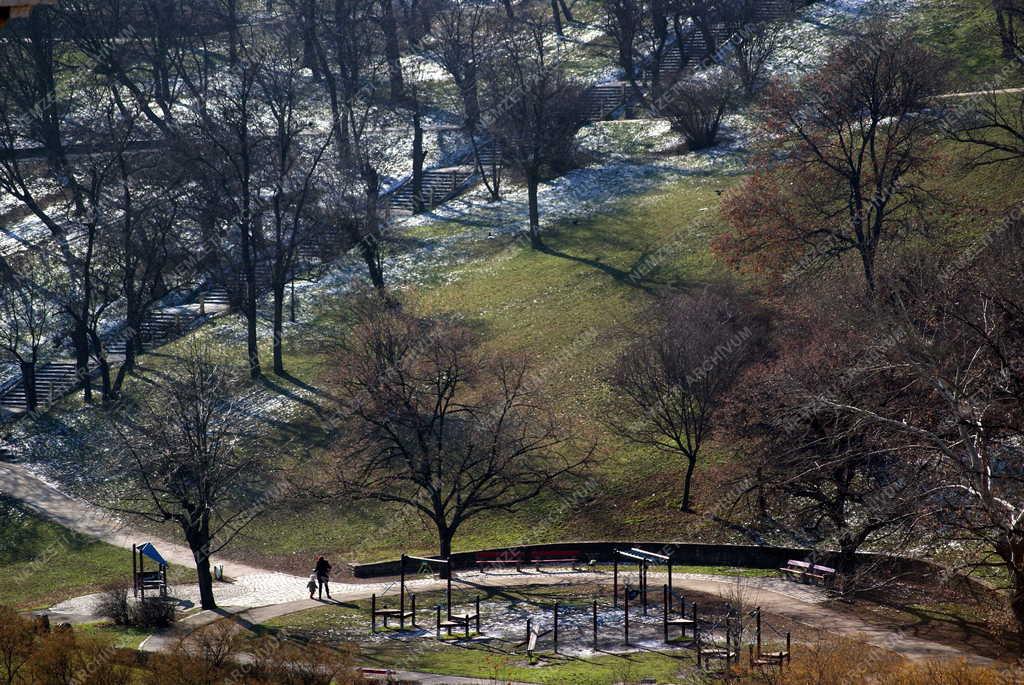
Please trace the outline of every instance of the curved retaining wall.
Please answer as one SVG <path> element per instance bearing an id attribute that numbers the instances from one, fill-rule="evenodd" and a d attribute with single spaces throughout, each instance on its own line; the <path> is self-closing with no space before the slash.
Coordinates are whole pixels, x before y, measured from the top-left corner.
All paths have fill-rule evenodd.
<path id="1" fill-rule="evenodd" d="M 454 569 L 474 568 L 476 554 L 480 552 L 499 552 L 512 549 L 537 557 L 547 550 L 577 550 L 583 559 L 611 563 L 614 549 L 628 550 L 632 546 L 671 556 L 673 564 L 701 566 L 729 566 L 751 568 L 776 568 L 784 566 L 789 559 L 807 560 L 826 565 L 834 565 L 837 553 L 829 551 L 817 551 L 805 548 L 745 545 L 650 541 L 568 541 L 559 543 L 531 544 L 508 548 L 494 548 L 453 553 L 450 559 Z M 858 553 L 858 563 L 886 562 L 894 572 L 928 576 L 949 573 L 944 567 L 923 560 L 870 553 Z M 399 571 L 399 559 L 378 562 L 352 565 L 354 576 L 362 578 L 397 575 Z"/>

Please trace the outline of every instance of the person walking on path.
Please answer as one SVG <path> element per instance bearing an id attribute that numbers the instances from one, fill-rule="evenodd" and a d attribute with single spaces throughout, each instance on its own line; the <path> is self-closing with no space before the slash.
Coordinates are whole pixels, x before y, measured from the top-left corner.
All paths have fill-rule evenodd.
<path id="1" fill-rule="evenodd" d="M 331 599 L 329 588 L 329 580 L 331 565 L 324 556 L 320 556 L 317 561 L 315 567 L 315 573 L 319 590 L 319 599 L 323 600 L 323 594 L 326 589 L 328 599 Z"/>

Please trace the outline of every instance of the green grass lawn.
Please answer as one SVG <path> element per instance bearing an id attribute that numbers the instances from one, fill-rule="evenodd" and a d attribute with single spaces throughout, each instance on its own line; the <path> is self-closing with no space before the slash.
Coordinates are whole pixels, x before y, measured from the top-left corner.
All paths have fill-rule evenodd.
<path id="1" fill-rule="evenodd" d="M 971 90 L 991 85 L 1002 88 L 1020 85 L 1024 80 L 1020 70 L 1007 70 L 1005 78 L 997 78 L 1008 62 L 1001 57 L 1001 45 L 998 37 L 992 3 L 987 0 L 921 0 L 911 5 L 911 18 L 920 27 L 924 43 L 951 60 L 951 85 L 958 90 Z"/>
<path id="2" fill-rule="evenodd" d="M 570 506 L 553 497 L 539 497 L 517 512 L 488 515 L 466 523 L 455 540 L 459 549 L 574 538 L 651 537 L 699 539 L 708 522 L 681 514 L 675 508 L 681 464 L 662 454 L 646 453 L 625 445 L 607 431 L 602 421 L 610 406 L 609 370 L 625 338 L 621 331 L 641 326 L 659 288 L 690 288 L 725 276 L 708 251 L 709 240 L 717 233 L 717 195 L 735 182 L 734 176 L 708 174 L 667 182 L 641 194 L 610 203 L 599 213 L 550 227 L 545 252 L 495 241 L 483 241 L 449 278 L 426 279 L 426 285 L 405 290 L 406 299 L 427 313 L 455 314 L 480 331 L 485 351 L 497 354 L 524 354 L 549 388 L 553 406 L 583 439 L 580 447 L 597 446 L 597 466 L 584 496 Z M 433 552 L 435 534 L 417 517 L 391 506 L 304 497 L 279 504 L 233 543 L 227 554 L 297 572 L 304 571 L 315 553 L 328 552 L 339 558 L 364 561 L 396 555 L 400 551 Z M 321 450 L 330 442 L 316 411 L 330 408 L 328 381 L 333 360 L 320 343 L 335 324 L 327 312 L 286 339 L 287 377 L 268 376 L 265 383 L 270 393 L 290 394 L 312 390 L 307 403 L 285 421 L 275 422 L 269 438 L 282 462 L 302 458 L 311 449 L 315 459 L 328 459 Z M 182 353 L 180 341 L 145 357 L 126 391 L 141 392 Z M 729 463 L 731 452 L 712 443 L 695 482 L 697 501 L 714 502 L 713 470 Z M 244 346 L 239 337 L 240 318 L 233 315 L 203 329 L 200 334 L 242 359 Z M 427 239 L 466 231 L 455 223 L 436 223 L 416 229 L 416 237 Z M 177 537 L 177 531 L 167 527 L 159 532 Z M 269 358 L 269 344 L 262 351 Z"/>
<path id="3" fill-rule="evenodd" d="M 153 633 L 147 630 L 126 626 L 120 626 L 103 622 L 86 623 L 75 626 L 75 630 L 78 634 L 98 639 L 102 643 L 116 648 L 131 649 L 138 649 L 141 643 Z"/>
<path id="4" fill-rule="evenodd" d="M 41 609 L 70 598 L 97 591 L 112 583 L 131 584 L 131 553 L 78 534 L 37 517 L 21 505 L 0 495 L 0 603 L 24 610 Z M 190 577 L 187 569 L 172 567 L 172 578 Z"/>

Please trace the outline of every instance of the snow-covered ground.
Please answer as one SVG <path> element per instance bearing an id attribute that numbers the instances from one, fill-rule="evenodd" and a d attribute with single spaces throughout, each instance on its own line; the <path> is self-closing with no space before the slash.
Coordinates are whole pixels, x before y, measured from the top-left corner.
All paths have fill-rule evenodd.
<path id="1" fill-rule="evenodd" d="M 788 74 L 795 78 L 809 73 L 822 65 L 830 49 L 838 42 L 848 39 L 855 34 L 857 23 L 865 18 L 868 14 L 876 12 L 892 19 L 901 19 L 906 17 L 913 6 L 913 0 L 821 0 L 806 7 L 791 25 L 783 46 L 767 64 L 773 74 Z"/>

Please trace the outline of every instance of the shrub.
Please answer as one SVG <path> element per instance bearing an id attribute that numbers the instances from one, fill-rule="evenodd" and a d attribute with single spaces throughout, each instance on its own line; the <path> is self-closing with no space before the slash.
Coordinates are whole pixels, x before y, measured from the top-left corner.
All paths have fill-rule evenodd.
<path id="1" fill-rule="evenodd" d="M 716 67 L 682 78 L 667 88 L 663 100 L 658 106 L 662 114 L 668 117 L 674 130 L 683 135 L 690 150 L 697 150 L 713 146 L 717 143 L 721 121 L 725 114 L 734 109 L 740 98 L 740 91 L 736 78 L 728 71 Z"/>
<path id="2" fill-rule="evenodd" d="M 102 595 L 98 609 L 98 614 L 111 620 L 117 625 L 138 627 L 145 629 L 157 629 L 169 626 L 176 620 L 176 608 L 174 604 L 157 598 L 147 598 L 137 602 L 128 599 L 128 589 L 122 586 L 115 586 L 107 589 Z"/>
<path id="3" fill-rule="evenodd" d="M 174 623 L 177 617 L 176 604 L 155 598 L 146 598 L 133 606 L 133 625 L 140 628 L 149 629 L 164 628 Z"/>
<path id="4" fill-rule="evenodd" d="M 128 588 L 121 586 L 112 586 L 103 591 L 97 610 L 97 614 L 110 619 L 116 624 L 124 626 L 132 625 L 132 615 L 131 606 L 128 599 Z"/>

